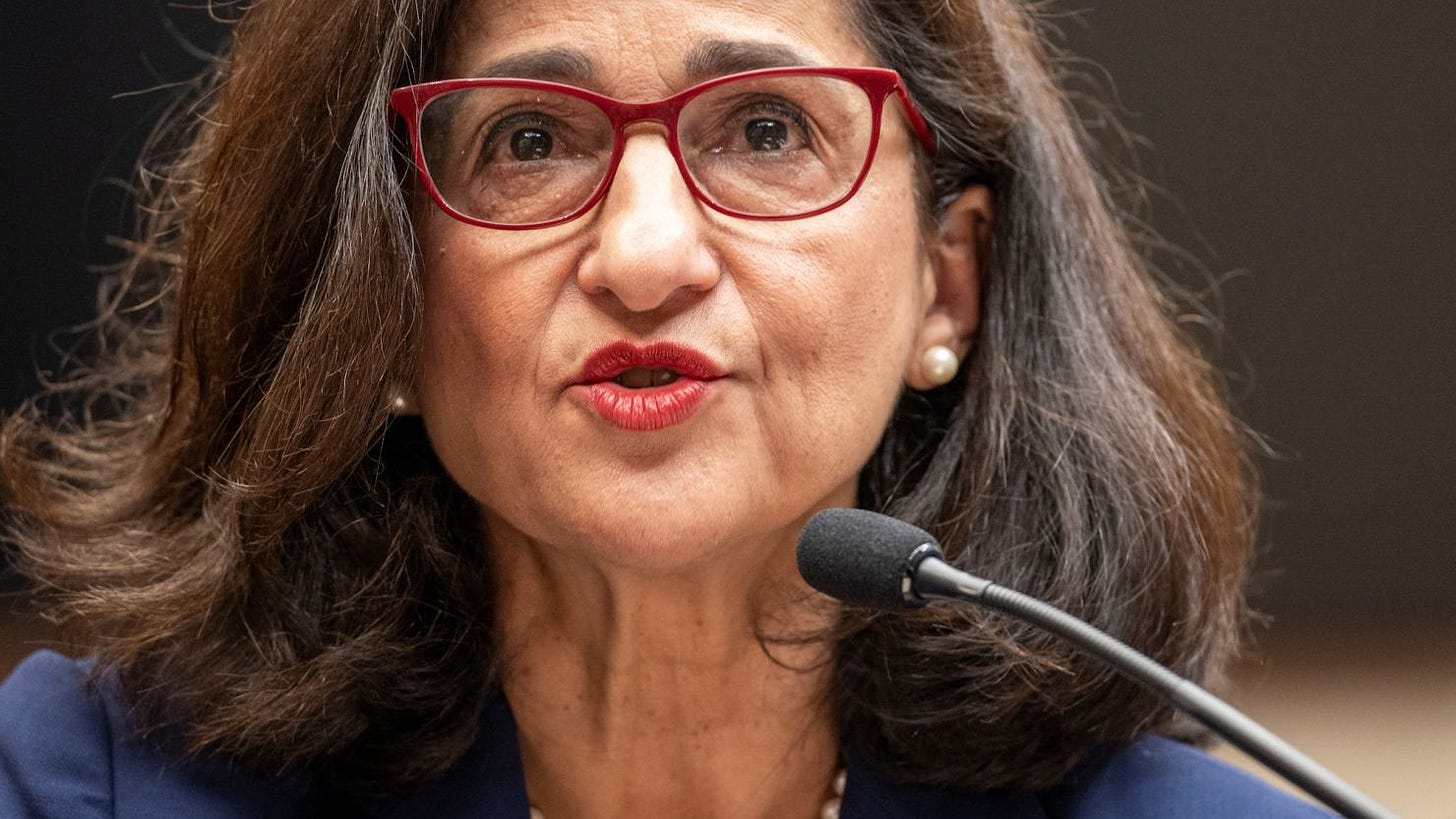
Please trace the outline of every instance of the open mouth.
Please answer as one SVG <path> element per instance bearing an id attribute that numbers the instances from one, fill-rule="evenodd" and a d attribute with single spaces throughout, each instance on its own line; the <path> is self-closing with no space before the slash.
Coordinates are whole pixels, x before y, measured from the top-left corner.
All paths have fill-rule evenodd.
<path id="1" fill-rule="evenodd" d="M 629 367 L 610 380 L 628 389 L 641 389 L 668 385 L 677 381 L 680 377 L 678 373 L 672 370 L 664 368 L 642 367 Z"/>
<path id="2" fill-rule="evenodd" d="M 677 425 L 689 419 L 712 395 L 717 381 L 725 376 L 724 371 L 707 355 L 688 346 L 666 342 L 638 345 L 623 341 L 606 345 L 588 356 L 579 372 L 567 385 L 598 416 L 611 425 L 630 431 L 654 431 Z"/>

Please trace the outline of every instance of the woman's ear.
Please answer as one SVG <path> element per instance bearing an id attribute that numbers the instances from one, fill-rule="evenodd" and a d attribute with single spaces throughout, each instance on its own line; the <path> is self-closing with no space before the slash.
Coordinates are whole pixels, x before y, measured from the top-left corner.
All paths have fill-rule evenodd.
<path id="1" fill-rule="evenodd" d="M 914 389 L 925 390 L 945 383 L 969 354 L 980 322 L 982 273 L 989 255 L 993 223 L 993 208 L 990 190 L 983 184 L 968 188 L 950 204 L 941 220 L 938 233 L 928 248 L 929 297 L 914 351 L 907 365 L 905 382 Z"/>

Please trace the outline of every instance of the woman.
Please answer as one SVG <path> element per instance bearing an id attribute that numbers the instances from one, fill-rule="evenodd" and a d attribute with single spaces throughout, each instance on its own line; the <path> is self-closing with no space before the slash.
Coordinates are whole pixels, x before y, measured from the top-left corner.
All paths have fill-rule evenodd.
<path id="1" fill-rule="evenodd" d="M 1207 368 L 1179 338 L 1088 161 L 1027 12 L 1009 0 L 787 4 L 629 0 L 585 11 L 567 0 L 396 0 L 347 4 L 269 0 L 251 8 L 155 186 L 150 227 L 105 326 L 102 362 L 72 385 L 82 411 L 55 423 L 35 412 L 10 419 L 2 448 L 6 491 L 25 565 L 94 636 L 94 665 L 38 654 L 4 688 L 0 806 L 36 815 L 252 815 L 619 816 L 1284 815 L 1305 809 L 1171 741 L 1138 738 L 1181 731 L 1168 710 L 1055 641 L 999 619 L 946 607 L 893 615 L 841 609 L 808 591 L 792 567 L 797 531 L 816 510 L 837 505 L 884 509 L 934 531 L 958 562 L 1084 615 L 1192 677 L 1215 680 L 1234 646 L 1251 521 L 1244 460 Z"/>

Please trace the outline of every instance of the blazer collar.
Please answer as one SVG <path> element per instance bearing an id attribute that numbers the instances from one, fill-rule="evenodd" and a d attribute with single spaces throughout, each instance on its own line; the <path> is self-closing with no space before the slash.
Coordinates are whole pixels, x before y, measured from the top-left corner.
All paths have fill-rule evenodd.
<path id="1" fill-rule="evenodd" d="M 444 819 L 459 816 L 498 817 L 502 819 L 527 819 L 529 809 L 515 723 L 504 695 L 491 698 L 482 715 L 480 733 L 472 747 L 443 778 L 421 789 L 387 797 L 359 801 L 354 807 L 363 815 L 383 818 L 405 816 Z M 854 755 L 847 756 L 847 785 L 841 808 L 841 819 L 1044 819 L 1047 815 L 1033 793 L 977 792 L 932 786 L 899 784 L 885 780 Z"/>

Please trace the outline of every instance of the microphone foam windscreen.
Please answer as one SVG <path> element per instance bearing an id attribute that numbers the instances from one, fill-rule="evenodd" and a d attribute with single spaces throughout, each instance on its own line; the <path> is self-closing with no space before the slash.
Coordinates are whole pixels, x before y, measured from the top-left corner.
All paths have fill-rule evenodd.
<path id="1" fill-rule="evenodd" d="M 796 553 L 798 569 L 807 583 L 818 591 L 850 604 L 889 610 L 919 608 L 925 601 L 905 598 L 904 585 L 909 569 L 908 558 L 918 546 L 936 541 L 927 532 L 897 519 L 861 509 L 831 508 L 815 514 L 801 532 Z"/>

